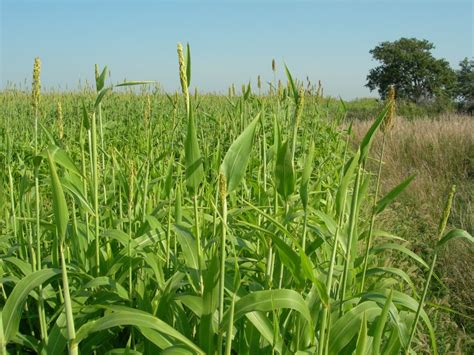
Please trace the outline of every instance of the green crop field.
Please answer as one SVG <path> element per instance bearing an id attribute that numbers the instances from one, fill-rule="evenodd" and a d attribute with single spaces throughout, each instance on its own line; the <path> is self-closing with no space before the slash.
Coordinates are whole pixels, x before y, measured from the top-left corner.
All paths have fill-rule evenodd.
<path id="1" fill-rule="evenodd" d="M 323 93 L 292 77 L 287 67 L 272 69 L 286 72 L 287 82 L 263 87 L 246 85 L 237 93 L 233 85 L 226 96 L 189 92 L 192 76 L 190 51 L 178 45 L 179 80 L 183 91 L 168 96 L 151 82 L 127 82 L 111 86 L 107 67 L 97 68 L 95 88 L 73 93 L 41 92 L 39 58 L 35 62 L 31 94 L 23 90 L 5 90 L 0 93 L 0 252 L 1 282 L 0 353 L 87 354 L 405 354 L 438 353 L 437 325 L 425 309 L 438 255 L 455 237 L 474 241 L 466 231 L 447 226 L 456 187 L 444 197 L 431 253 L 422 256 L 414 252 L 411 242 L 386 230 L 380 216 L 414 180 L 414 175 L 406 175 L 386 192 L 381 188 L 384 165 L 384 146 L 395 118 L 394 90 L 364 131 L 355 149 L 352 140 L 352 124 L 347 124 L 345 102 L 323 98 Z M 376 140 L 382 151 L 376 155 L 370 150 Z"/>

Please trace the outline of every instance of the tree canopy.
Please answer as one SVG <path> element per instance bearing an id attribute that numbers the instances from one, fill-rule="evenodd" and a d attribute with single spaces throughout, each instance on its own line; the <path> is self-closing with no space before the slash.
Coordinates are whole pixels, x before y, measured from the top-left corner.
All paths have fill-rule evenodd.
<path id="1" fill-rule="evenodd" d="M 464 109 L 470 109 L 472 112 L 472 108 L 474 105 L 474 60 L 470 60 L 466 58 L 459 63 L 460 69 L 456 71 L 457 83 L 455 93 L 456 98 L 460 103 Z"/>
<path id="2" fill-rule="evenodd" d="M 372 91 L 377 89 L 382 98 L 386 97 L 390 85 L 395 85 L 397 93 L 397 97 L 415 102 L 429 101 L 439 96 L 452 96 L 456 83 L 456 74 L 450 67 L 448 62 L 444 59 L 438 59 L 434 58 L 431 52 L 434 48 L 433 44 L 426 40 L 419 40 L 415 38 L 402 38 L 393 42 L 386 41 L 381 43 L 374 48 L 370 52 L 374 59 L 382 63 L 375 68 L 371 69 L 367 77 L 367 82 L 366 86 Z"/>

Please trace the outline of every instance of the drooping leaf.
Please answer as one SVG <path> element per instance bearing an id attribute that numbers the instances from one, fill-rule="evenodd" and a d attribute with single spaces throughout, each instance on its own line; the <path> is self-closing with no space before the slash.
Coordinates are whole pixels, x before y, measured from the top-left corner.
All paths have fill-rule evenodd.
<path id="1" fill-rule="evenodd" d="M 225 176 L 227 184 L 227 192 L 229 193 L 236 189 L 244 176 L 251 153 L 256 128 L 259 121 L 260 114 L 258 114 L 253 120 L 236 139 L 229 148 L 220 167 L 220 172 Z"/>
<path id="2" fill-rule="evenodd" d="M 184 344 L 198 354 L 206 354 L 190 340 L 181 333 L 174 329 L 169 325 L 158 318 L 152 315 L 139 310 L 130 308 L 127 311 L 125 306 L 120 311 L 116 311 L 106 314 L 101 318 L 97 319 L 93 322 L 88 322 L 81 326 L 78 331 L 71 347 L 78 346 L 80 342 L 92 334 L 96 332 L 109 329 L 114 327 L 126 325 L 132 325 L 141 328 L 149 328 L 171 337 Z"/>
<path id="3" fill-rule="evenodd" d="M 374 212 L 377 214 L 381 213 L 385 208 L 388 205 L 410 184 L 415 177 L 415 175 L 412 175 L 406 179 L 401 183 L 394 188 L 389 192 L 382 198 L 377 202 L 375 207 L 374 208 Z"/>
<path id="4" fill-rule="evenodd" d="M 50 279 L 61 274 L 61 270 L 57 269 L 42 269 L 42 270 L 31 273 L 20 280 L 16 285 L 6 301 L 2 313 L 2 317 L 4 328 L 5 341 L 9 343 L 18 331 L 21 318 L 27 298 L 31 291 L 44 283 Z"/>
<path id="5" fill-rule="evenodd" d="M 235 303 L 234 314 L 234 322 L 235 322 L 248 313 L 258 311 L 268 312 L 283 308 L 287 308 L 292 309 L 300 313 L 307 321 L 311 323 L 311 317 L 310 312 L 301 294 L 293 290 L 287 289 L 279 289 L 275 290 L 271 290 L 255 291 L 241 298 Z M 220 331 L 227 329 L 230 316 L 229 310 L 224 315 L 220 327 Z"/>
<path id="6" fill-rule="evenodd" d="M 463 238 L 467 240 L 472 243 L 474 243 L 474 237 L 470 235 L 467 231 L 459 229 L 454 229 L 444 235 L 437 243 L 436 248 L 440 248 L 450 240 L 452 239 L 459 238 Z"/>

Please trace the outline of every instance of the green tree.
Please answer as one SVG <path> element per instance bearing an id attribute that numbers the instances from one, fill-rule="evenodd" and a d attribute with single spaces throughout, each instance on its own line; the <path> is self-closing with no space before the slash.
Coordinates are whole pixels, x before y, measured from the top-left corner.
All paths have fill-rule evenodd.
<path id="1" fill-rule="evenodd" d="M 461 109 L 468 110 L 472 112 L 474 107 L 474 60 L 469 60 L 467 57 L 459 63 L 460 69 L 456 71 L 457 83 L 455 91 L 455 95 L 460 104 Z"/>
<path id="2" fill-rule="evenodd" d="M 455 86 L 456 78 L 455 72 L 450 68 L 449 64 L 446 60 L 434 58 L 430 51 L 435 48 L 432 43 L 426 40 L 420 40 L 413 38 L 402 38 L 393 42 L 383 42 L 370 51 L 373 58 L 381 63 L 380 65 L 375 68 L 371 69 L 367 77 L 367 82 L 366 86 L 372 91 L 377 89 L 381 97 L 385 98 L 390 85 L 395 85 L 397 93 L 397 97 L 414 102 L 430 101 L 441 98 L 451 97 Z"/>

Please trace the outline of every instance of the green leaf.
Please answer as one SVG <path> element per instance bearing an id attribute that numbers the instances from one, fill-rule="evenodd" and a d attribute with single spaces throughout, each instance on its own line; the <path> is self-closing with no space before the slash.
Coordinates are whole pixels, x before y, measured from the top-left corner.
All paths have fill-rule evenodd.
<path id="1" fill-rule="evenodd" d="M 364 317 L 369 321 L 371 321 L 380 313 L 381 309 L 375 302 L 368 301 L 360 304 L 353 308 L 335 321 L 330 330 L 329 347 L 329 354 L 339 354 L 344 348 L 355 336 L 358 332 L 360 328 L 362 320 Z"/>
<path id="2" fill-rule="evenodd" d="M 97 92 L 101 91 L 103 88 L 105 84 L 105 82 L 107 71 L 107 66 L 104 66 L 104 67 L 101 74 L 99 76 L 96 81 L 96 88 Z"/>
<path id="3" fill-rule="evenodd" d="M 412 175 L 406 179 L 401 183 L 394 188 L 389 192 L 381 199 L 379 200 L 374 208 L 375 215 L 376 214 L 378 214 L 382 212 L 388 204 L 389 204 L 408 186 L 412 181 L 415 177 L 415 175 Z"/>
<path id="4" fill-rule="evenodd" d="M 392 298 L 393 292 L 390 290 L 383 309 L 381 314 L 376 324 L 375 330 L 374 332 L 372 349 L 374 355 L 380 354 L 380 347 L 382 343 L 382 338 L 384 329 L 388 318 L 389 310 L 391 306 L 392 302 Z"/>
<path id="5" fill-rule="evenodd" d="M 106 87 L 108 88 L 104 88 L 99 91 L 94 105 L 94 108 L 97 108 L 103 99 L 104 97 L 107 93 L 112 91 L 112 87 Z"/>
<path id="6" fill-rule="evenodd" d="M 85 323 L 77 332 L 76 337 L 70 347 L 78 346 L 80 342 L 88 337 L 93 333 L 119 326 L 130 325 L 140 328 L 149 328 L 157 331 L 161 333 L 172 337 L 187 346 L 195 352 L 199 354 L 206 354 L 189 339 L 166 323 L 158 318 L 137 309 L 130 308 L 126 310 L 127 307 L 121 307 L 121 310 L 106 314 L 101 318 Z"/>
<path id="7" fill-rule="evenodd" d="M 188 89 L 190 87 L 191 77 L 191 58 L 190 47 L 189 43 L 187 43 L 186 48 L 186 69 L 187 81 L 187 85 Z"/>
<path id="8" fill-rule="evenodd" d="M 360 155 L 360 150 L 358 150 L 355 156 L 351 158 L 351 160 L 347 163 L 347 167 L 336 194 L 336 212 L 339 217 L 342 212 L 342 208 L 344 203 L 346 199 L 347 190 L 350 182 L 354 174 L 355 169 L 358 164 Z"/>
<path id="9" fill-rule="evenodd" d="M 202 181 L 204 177 L 204 172 L 203 168 L 201 155 L 199 147 L 194 119 L 192 112 L 190 110 L 188 121 L 187 129 L 187 133 L 185 141 L 185 157 L 186 175 L 187 185 L 195 194 L 198 188 Z"/>
<path id="10" fill-rule="evenodd" d="M 394 243 L 384 243 L 386 244 L 379 245 L 373 248 L 371 251 L 374 255 L 385 250 L 390 250 L 390 249 L 398 251 L 408 256 L 418 263 L 426 269 L 430 269 L 427 263 L 419 256 L 418 255 L 407 248 L 401 245 Z"/>
<path id="11" fill-rule="evenodd" d="M 84 101 L 82 101 L 82 123 L 86 130 L 90 130 L 91 126 L 90 127 L 90 122 L 88 112 L 86 107 Z"/>
<path id="12" fill-rule="evenodd" d="M 454 229 L 447 233 L 438 241 L 436 246 L 437 248 L 441 248 L 444 244 L 448 242 L 449 240 L 457 238 L 462 238 L 466 239 L 472 243 L 474 243 L 474 239 L 467 231 L 459 229 Z"/>
<path id="13" fill-rule="evenodd" d="M 40 155 L 45 158 L 47 158 L 48 150 L 51 155 L 55 163 L 56 163 L 77 175 L 82 177 L 81 173 L 67 153 L 62 149 L 54 145 L 50 145 L 47 150 L 44 150 Z"/>
<path id="14" fill-rule="evenodd" d="M 176 224 L 174 227 L 178 241 L 181 247 L 184 257 L 187 266 L 192 269 L 197 270 L 201 267 L 199 267 L 197 252 L 196 241 L 193 235 L 188 229 L 181 225 Z"/>
<path id="15" fill-rule="evenodd" d="M 229 148 L 220 167 L 220 171 L 226 179 L 227 185 L 227 192 L 229 193 L 236 189 L 240 183 L 245 173 L 251 153 L 256 128 L 259 121 L 260 112 L 253 120 L 235 140 Z"/>
<path id="16" fill-rule="evenodd" d="M 276 290 L 271 290 L 255 291 L 241 298 L 235 303 L 234 314 L 234 322 L 237 322 L 240 318 L 248 313 L 257 311 L 268 312 L 284 308 L 292 309 L 300 313 L 307 321 L 311 323 L 311 314 L 301 294 L 293 290 L 287 289 L 278 289 Z M 230 317 L 230 309 L 224 315 L 219 329 L 222 331 L 227 329 Z"/>
<path id="17" fill-rule="evenodd" d="M 364 355 L 366 354 L 367 342 L 367 322 L 366 315 L 364 312 L 361 323 L 358 337 L 356 346 L 356 350 L 355 354 L 358 355 Z"/>
<path id="18" fill-rule="evenodd" d="M 361 152 L 360 159 L 361 164 L 363 162 L 367 159 L 370 148 L 371 145 L 375 134 L 379 127 L 383 121 L 388 111 L 389 107 L 388 105 L 387 105 L 382 112 L 381 112 L 367 132 L 362 141 L 359 148 Z"/>
<path id="19" fill-rule="evenodd" d="M 50 168 L 51 179 L 53 196 L 53 201 L 54 219 L 57 231 L 57 234 L 60 241 L 64 241 L 66 234 L 69 217 L 66 200 L 56 169 L 55 164 L 52 157 L 50 149 L 48 149 L 48 160 Z"/>
<path id="20" fill-rule="evenodd" d="M 288 80 L 289 81 L 293 96 L 293 99 L 295 100 L 295 104 L 297 102 L 298 98 L 298 89 L 297 89 L 291 74 L 288 68 L 285 63 L 285 70 Z"/>
<path id="21" fill-rule="evenodd" d="M 312 166 L 314 153 L 314 142 L 312 141 L 308 152 L 305 160 L 304 167 L 301 180 L 300 189 L 300 196 L 303 206 L 305 210 L 307 209 L 308 199 L 308 187 L 312 170 Z"/>
<path id="22" fill-rule="evenodd" d="M 114 87 L 122 87 L 129 86 L 144 85 L 156 83 L 156 81 L 127 81 L 114 85 Z"/>
<path id="23" fill-rule="evenodd" d="M 4 328 L 5 339 L 6 343 L 9 343 L 19 330 L 19 326 L 25 303 L 30 292 L 50 279 L 61 274 L 61 270 L 57 269 L 42 269 L 42 270 L 34 272 L 21 279 L 13 289 L 5 303 L 2 313 L 2 317 Z"/>
<path id="24" fill-rule="evenodd" d="M 277 190 L 284 200 L 287 200 L 290 195 L 294 192 L 295 188 L 295 174 L 290 145 L 288 140 L 280 145 L 278 149 L 276 160 L 275 173 L 275 177 Z"/>

